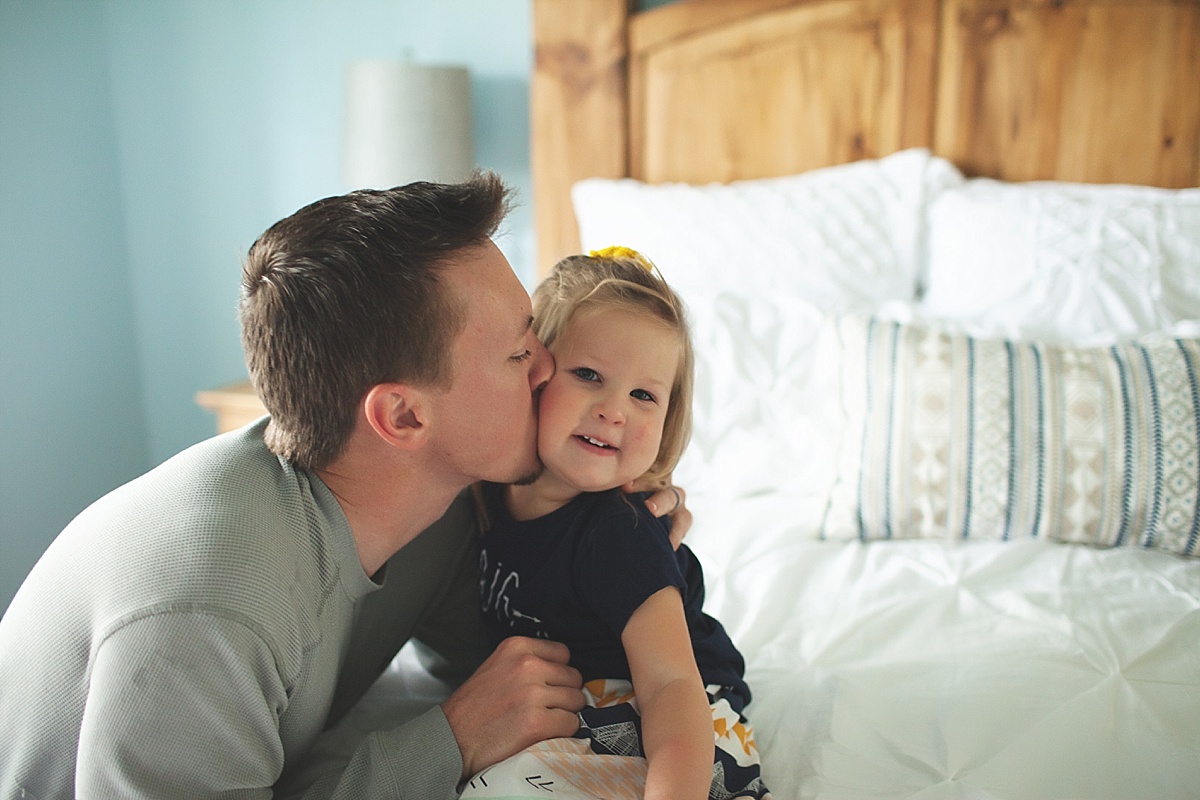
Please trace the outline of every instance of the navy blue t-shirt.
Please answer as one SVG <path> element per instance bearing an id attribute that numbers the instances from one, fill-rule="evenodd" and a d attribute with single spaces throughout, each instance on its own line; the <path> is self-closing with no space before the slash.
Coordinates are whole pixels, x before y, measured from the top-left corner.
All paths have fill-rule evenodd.
<path id="1" fill-rule="evenodd" d="M 740 712 L 751 698 L 744 678 L 744 660 L 718 621 L 703 613 L 704 589 L 702 569 L 694 554 L 685 545 L 673 552 L 668 537 L 668 521 L 653 517 L 642 502 L 646 495 L 625 495 L 619 490 L 582 494 L 564 506 L 540 518 L 518 522 L 506 511 L 502 485 L 484 484 L 483 495 L 490 526 L 483 537 L 481 557 L 481 605 L 497 641 L 513 634 L 564 642 L 571 651 L 571 664 L 588 680 L 599 678 L 632 678 L 620 637 L 628 620 L 644 601 L 666 586 L 679 587 L 697 665 L 704 683 L 725 687 L 731 704 Z"/>

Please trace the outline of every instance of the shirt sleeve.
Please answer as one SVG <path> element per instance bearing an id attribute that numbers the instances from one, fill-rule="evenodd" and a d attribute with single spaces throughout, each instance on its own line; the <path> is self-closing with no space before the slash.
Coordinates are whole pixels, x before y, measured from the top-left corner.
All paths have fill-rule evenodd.
<path id="1" fill-rule="evenodd" d="M 76 791 L 80 797 L 118 796 L 135 800 L 232 797 L 271 798 L 286 763 L 278 718 L 288 706 L 287 691 L 269 647 L 257 633 L 244 624 L 200 611 L 145 616 L 120 628 L 100 646 L 94 659 L 79 741 Z M 338 760 L 295 796 L 310 798 L 454 798 L 462 760 L 443 714 L 435 709 L 396 729 L 372 734 L 357 745 L 348 761 Z"/>
<path id="2" fill-rule="evenodd" d="M 581 601 L 607 625 L 613 634 L 619 637 L 634 612 L 652 595 L 668 585 L 683 589 L 686 585 L 670 545 L 665 525 L 642 508 L 638 496 L 614 496 L 593 515 L 581 533 L 575 557 L 574 576 Z"/>
<path id="3" fill-rule="evenodd" d="M 458 797 L 456 789 L 463 767 L 457 744 L 449 725 L 440 707 L 434 707 L 411 721 L 387 731 L 372 731 L 363 735 L 336 729 L 326 733 L 322 738 L 335 741 L 334 746 L 317 746 L 313 757 L 307 759 L 301 774 L 282 785 L 276 797 L 310 800 L 363 798 L 438 799 L 451 800 Z"/>
<path id="4" fill-rule="evenodd" d="M 234 792 L 245 798 L 267 798 L 285 760 L 277 719 L 287 704 L 286 692 L 270 650 L 259 636 L 245 626 L 204 612 L 150 614 L 123 626 L 102 642 L 94 658 L 80 734 L 76 778 L 78 797 L 173 798 L 206 798 Z"/>

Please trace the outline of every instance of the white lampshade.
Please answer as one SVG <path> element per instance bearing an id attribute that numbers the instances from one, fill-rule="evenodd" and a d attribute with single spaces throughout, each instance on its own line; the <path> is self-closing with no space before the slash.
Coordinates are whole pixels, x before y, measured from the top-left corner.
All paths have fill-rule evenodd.
<path id="1" fill-rule="evenodd" d="M 473 140 L 469 73 L 465 67 L 417 65 L 409 62 L 367 60 L 351 62 L 347 72 L 347 94 L 342 175 L 349 188 L 387 188 L 420 180 L 455 183 L 469 177 L 474 168 Z"/>

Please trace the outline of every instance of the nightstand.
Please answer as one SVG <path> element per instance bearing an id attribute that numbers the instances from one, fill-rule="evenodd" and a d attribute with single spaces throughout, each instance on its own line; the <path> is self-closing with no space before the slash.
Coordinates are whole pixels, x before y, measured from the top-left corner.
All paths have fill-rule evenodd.
<path id="1" fill-rule="evenodd" d="M 251 384 L 248 380 L 213 389 L 201 391 L 196 394 L 196 402 L 203 407 L 215 412 L 217 416 L 217 432 L 221 433 L 238 428 L 266 414 L 266 410 L 254 392 Z"/>

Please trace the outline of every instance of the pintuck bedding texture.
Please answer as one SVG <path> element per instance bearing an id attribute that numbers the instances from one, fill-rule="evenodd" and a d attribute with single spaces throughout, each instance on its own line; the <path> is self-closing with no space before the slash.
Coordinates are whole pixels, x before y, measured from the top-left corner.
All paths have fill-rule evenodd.
<path id="1" fill-rule="evenodd" d="M 746 658 L 764 777 L 777 798 L 1190 798 L 1200 784 L 1200 559 L 1196 559 L 1200 396 L 1200 190 L 972 180 L 922 149 L 785 178 L 706 186 L 591 179 L 576 185 L 573 195 L 584 250 L 620 243 L 645 253 L 687 300 L 697 351 L 695 432 L 674 479 L 687 488 L 695 523 L 688 540 L 704 565 L 710 591 L 706 610 L 721 620 Z"/>

